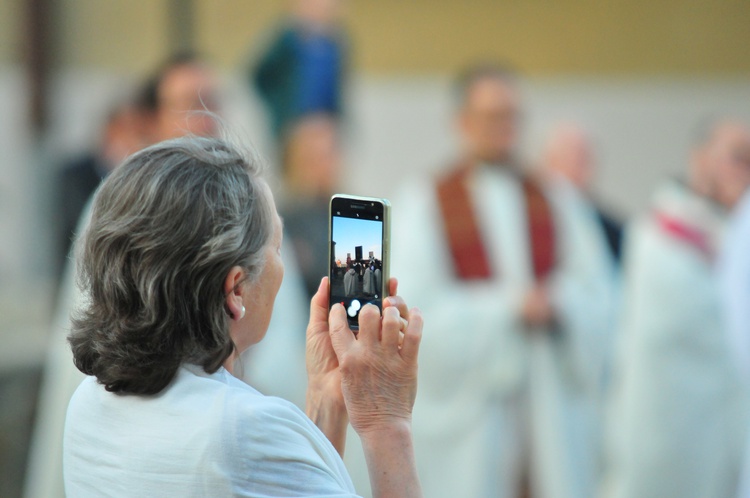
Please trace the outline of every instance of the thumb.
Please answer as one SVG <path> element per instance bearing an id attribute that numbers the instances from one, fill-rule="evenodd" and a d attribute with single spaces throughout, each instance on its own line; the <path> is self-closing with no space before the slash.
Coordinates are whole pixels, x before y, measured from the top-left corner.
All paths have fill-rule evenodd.
<path id="1" fill-rule="evenodd" d="M 349 328 L 345 310 L 342 304 L 338 303 L 331 308 L 329 319 L 329 331 L 333 348 L 338 358 L 348 351 L 356 339 L 353 333 Z"/>
<path id="2" fill-rule="evenodd" d="M 308 326 L 308 331 L 312 331 L 316 332 L 326 329 L 328 318 L 328 290 L 329 286 L 328 277 L 324 277 L 321 281 L 318 289 L 314 296 L 312 297 L 310 305 L 310 318 Z"/>

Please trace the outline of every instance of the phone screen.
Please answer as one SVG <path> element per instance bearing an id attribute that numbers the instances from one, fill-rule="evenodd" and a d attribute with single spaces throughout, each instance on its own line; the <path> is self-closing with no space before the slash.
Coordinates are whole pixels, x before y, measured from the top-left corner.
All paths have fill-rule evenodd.
<path id="1" fill-rule="evenodd" d="M 361 308 L 367 304 L 374 304 L 382 308 L 386 270 L 384 264 L 385 217 L 386 213 L 384 204 L 376 199 L 353 198 L 334 196 L 331 201 L 331 220 L 330 305 L 341 303 L 345 308 L 351 330 L 358 330 L 358 318 Z"/>

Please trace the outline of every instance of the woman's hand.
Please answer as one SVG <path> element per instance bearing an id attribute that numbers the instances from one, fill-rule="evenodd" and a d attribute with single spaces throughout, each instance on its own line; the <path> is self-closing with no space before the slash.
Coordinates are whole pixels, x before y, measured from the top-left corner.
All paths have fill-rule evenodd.
<path id="1" fill-rule="evenodd" d="M 341 388 L 341 378 L 338 368 L 338 360 L 332 347 L 329 333 L 328 312 L 328 305 L 329 283 L 328 278 L 324 277 L 311 301 L 310 318 L 307 329 L 306 348 L 306 362 L 308 377 L 308 386 L 313 387 L 315 391 L 323 391 L 328 394 L 333 402 L 339 402 L 343 407 L 343 398 Z"/>
<path id="2" fill-rule="evenodd" d="M 329 310 L 328 306 L 329 286 L 328 278 L 324 277 L 311 301 L 309 324 L 307 328 L 306 349 L 306 362 L 308 378 L 307 403 L 308 413 L 310 409 L 310 402 L 315 400 L 318 405 L 318 399 L 310 400 L 311 395 L 315 398 L 325 398 L 327 403 L 345 410 L 345 405 L 341 385 L 338 359 L 333 349 L 329 332 Z M 383 308 L 394 307 L 404 319 L 404 324 L 408 319 L 408 310 L 404 301 L 397 296 L 398 282 L 394 277 L 388 281 L 390 297 L 384 299 Z"/>
<path id="3" fill-rule="evenodd" d="M 421 312 L 415 308 L 409 311 L 403 299 L 396 295 L 397 282 L 392 278 L 389 284 L 391 296 L 384 300 L 382 316 L 377 306 L 367 305 L 361 310 L 359 316 L 359 332 L 356 338 L 349 328 L 344 308 L 340 303 L 333 306 L 329 318 L 331 343 L 338 359 L 343 395 L 352 425 L 361 438 L 366 459 L 374 498 L 394 497 L 415 498 L 422 496 L 415 462 L 411 429 L 411 415 L 417 388 L 417 358 L 423 323 Z"/>
<path id="4" fill-rule="evenodd" d="M 422 313 L 415 308 L 408 312 L 405 302 L 399 296 L 391 296 L 384 301 L 382 317 L 378 308 L 373 305 L 366 305 L 359 313 L 359 331 L 356 338 L 348 326 L 346 313 L 342 305 L 336 303 L 331 310 L 329 319 L 331 343 L 338 359 L 343 395 L 352 426 L 363 439 L 388 428 L 411 423 L 411 414 L 416 395 L 417 383 L 417 357 L 422 331 Z M 393 278 L 389 285 L 395 295 L 397 283 Z"/>
<path id="5" fill-rule="evenodd" d="M 306 350 L 306 362 L 308 377 L 308 384 L 306 402 L 306 411 L 308 416 L 323 432 L 343 457 L 346 434 L 346 427 L 348 420 L 341 385 L 341 377 L 338 360 L 332 346 L 329 333 L 328 308 L 329 283 L 327 277 L 322 280 L 316 293 L 311 300 L 310 319 L 307 329 Z"/>

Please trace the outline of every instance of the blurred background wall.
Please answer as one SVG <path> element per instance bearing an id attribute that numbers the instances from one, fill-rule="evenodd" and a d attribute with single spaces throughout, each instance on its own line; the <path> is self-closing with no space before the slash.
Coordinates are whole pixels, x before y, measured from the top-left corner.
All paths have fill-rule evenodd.
<path id="1" fill-rule="evenodd" d="M 470 0 L 459 2 L 448 0 L 347 0 L 347 19 L 355 40 L 360 70 L 375 74 L 452 72 L 481 55 L 505 58 L 531 76 L 582 73 L 619 76 L 633 74 L 738 74 L 750 69 L 747 24 L 750 14 L 742 0 L 685 1 L 665 0 L 658 2 L 643 0 L 600 2 L 593 0 Z M 284 9 L 285 0 L 89 0 L 2 0 L 3 61 L 21 61 L 24 32 L 24 11 L 32 4 L 47 4 L 54 38 L 54 53 L 60 66 L 94 67 L 127 71 L 148 70 L 183 34 L 192 38 L 191 42 L 225 67 L 233 66 L 246 51 L 248 43 L 271 24 Z M 173 28 L 172 23 L 191 22 L 191 26 Z"/>
<path id="2" fill-rule="evenodd" d="M 596 191 L 604 202 L 627 216 L 645 208 L 651 190 L 661 179 L 684 170 L 691 130 L 703 116 L 727 113 L 750 119 L 750 10 L 745 0 L 637 0 L 604 2 L 589 0 L 348 0 L 345 5 L 354 61 L 353 78 L 349 93 L 348 168 L 344 184 L 354 193 L 392 197 L 404 176 L 439 169 L 456 153 L 451 121 L 450 79 L 459 69 L 476 60 L 505 60 L 522 73 L 525 98 L 525 154 L 533 162 L 545 133 L 558 121 L 576 120 L 591 130 L 596 139 L 600 168 Z M 223 106 L 228 120 L 239 133 L 269 157 L 269 140 L 262 111 L 245 81 L 244 67 L 287 4 L 279 0 L 0 0 L 0 390 L 3 426 L 0 452 L 10 448 L 23 455 L 22 430 L 10 431 L 6 427 L 27 427 L 34 396 L 17 397 L 34 389 L 35 374 L 41 366 L 54 299 L 55 278 L 51 261 L 51 202 L 57 170 L 63 159 L 94 144 L 108 104 L 126 93 L 172 51 L 190 47 L 211 59 L 223 74 L 227 91 Z M 4 473 L 23 464 L 4 461 Z"/>

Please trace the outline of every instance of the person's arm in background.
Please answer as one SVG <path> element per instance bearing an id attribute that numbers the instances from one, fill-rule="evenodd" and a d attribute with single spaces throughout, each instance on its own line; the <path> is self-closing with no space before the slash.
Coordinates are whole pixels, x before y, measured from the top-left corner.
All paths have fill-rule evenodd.
<path id="1" fill-rule="evenodd" d="M 55 260 L 57 275 L 61 277 L 65 268 L 71 248 L 82 206 L 85 200 L 81 200 L 79 183 L 76 179 L 75 171 L 68 166 L 58 173 L 58 181 L 56 182 L 55 203 L 53 216 L 56 220 L 56 249 Z"/>
<path id="2" fill-rule="evenodd" d="M 283 79 L 289 68 L 289 45 L 290 31 L 284 24 L 282 27 L 274 31 L 257 59 L 251 63 L 248 73 L 249 81 L 264 101 L 268 104 L 274 101 L 274 95 L 279 93 L 279 86 L 283 84 Z"/>
<path id="3" fill-rule="evenodd" d="M 350 99 L 349 93 L 350 87 L 352 40 L 345 28 L 341 28 L 336 34 L 335 39 L 337 43 L 339 58 L 339 64 L 337 73 L 336 88 L 336 99 L 334 112 L 340 119 L 346 119 L 346 109 L 348 109 L 348 103 Z"/>

